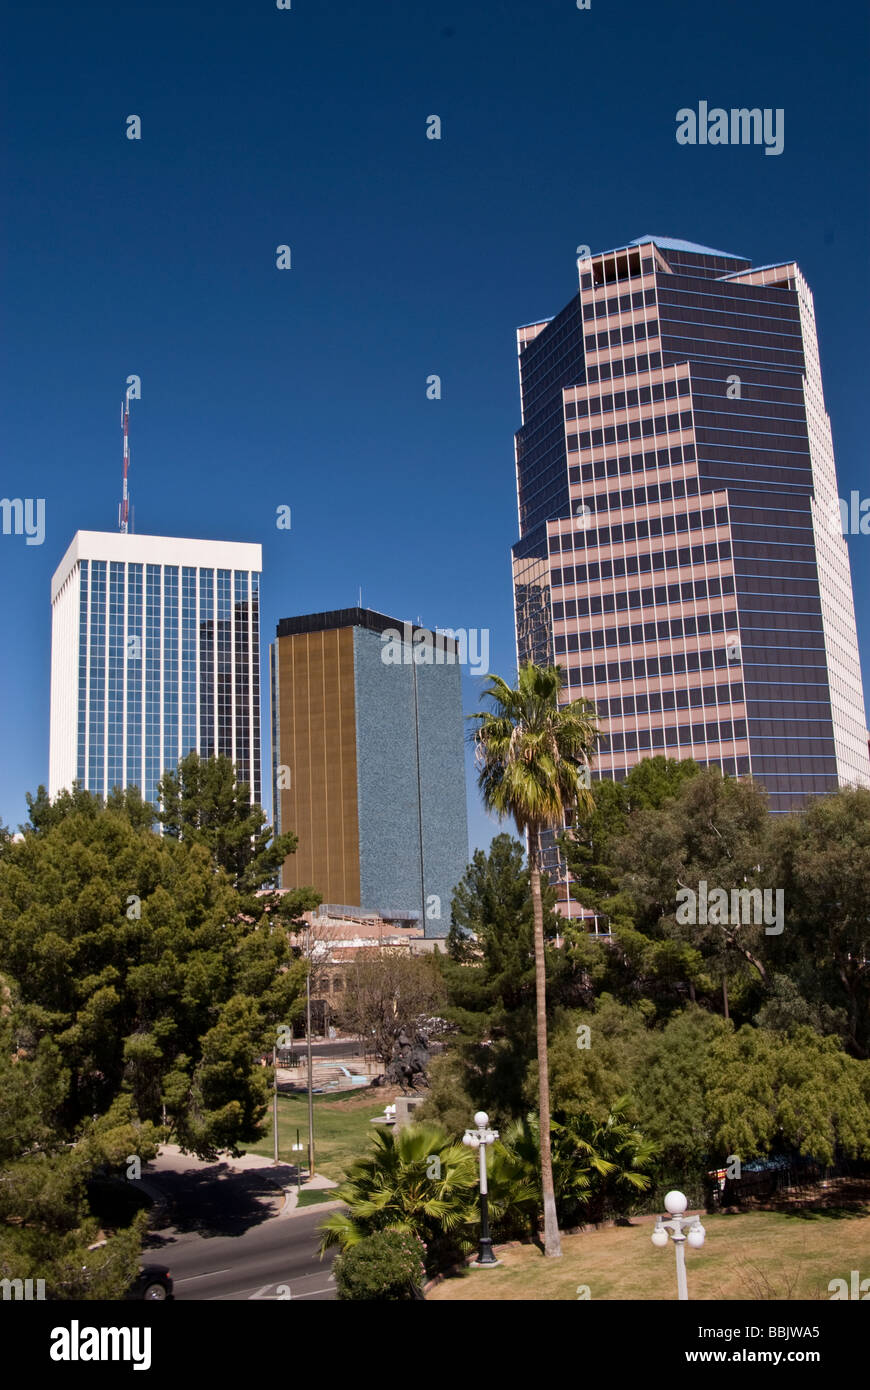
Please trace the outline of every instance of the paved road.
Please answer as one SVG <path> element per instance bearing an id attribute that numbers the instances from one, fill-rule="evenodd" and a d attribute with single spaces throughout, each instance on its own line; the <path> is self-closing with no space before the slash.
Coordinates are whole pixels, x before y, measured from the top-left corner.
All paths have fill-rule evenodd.
<path id="1" fill-rule="evenodd" d="M 363 1053 L 358 1041 L 351 1039 L 343 1041 L 329 1040 L 312 1042 L 312 1052 L 315 1058 L 321 1059 L 325 1057 L 339 1057 L 343 1058 L 362 1057 Z M 305 1040 L 303 1038 L 294 1040 L 293 1049 L 294 1054 L 298 1055 L 303 1065 L 307 1056 Z M 442 1050 L 443 1044 L 439 1041 L 432 1041 L 430 1045 L 430 1051 L 435 1052 Z"/>
<path id="2" fill-rule="evenodd" d="M 283 1219 L 275 1217 L 241 1237 L 218 1237 L 206 1240 L 201 1237 L 188 1237 L 170 1248 L 164 1247 L 160 1257 L 171 1269 L 176 1300 L 227 1300 L 278 1299 L 326 1301 L 335 1299 L 335 1287 L 331 1279 L 331 1257 L 319 1258 L 319 1226 L 324 1214 L 314 1208 Z"/>
<path id="3" fill-rule="evenodd" d="M 314 1057 L 320 1059 L 327 1057 L 338 1057 L 343 1058 L 362 1057 L 362 1050 L 358 1042 L 351 1040 L 342 1041 L 328 1040 L 328 1041 L 312 1041 L 312 1052 Z M 293 1051 L 304 1064 L 307 1055 L 306 1045 L 304 1039 L 295 1039 L 293 1047 Z"/>
<path id="4" fill-rule="evenodd" d="M 166 1205 L 143 1249 L 143 1259 L 166 1264 L 171 1271 L 177 1300 L 301 1299 L 327 1301 L 335 1298 L 335 1287 L 331 1280 L 332 1255 L 319 1258 L 319 1227 L 325 1214 L 319 1206 L 294 1214 L 280 1213 L 283 1201 L 280 1191 L 258 1169 L 234 1172 L 226 1162 L 197 1168 L 172 1167 L 162 1156 L 142 1173 L 151 1191 L 158 1190 Z"/>

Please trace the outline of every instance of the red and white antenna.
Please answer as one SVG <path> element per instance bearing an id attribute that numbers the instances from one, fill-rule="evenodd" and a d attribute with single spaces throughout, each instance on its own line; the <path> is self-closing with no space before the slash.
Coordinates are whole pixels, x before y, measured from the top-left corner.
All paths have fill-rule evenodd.
<path id="1" fill-rule="evenodd" d="M 128 483 L 129 461 L 129 411 L 130 389 L 126 392 L 121 412 L 123 444 L 123 474 L 122 499 L 119 505 L 119 531 L 125 535 L 129 530 L 129 500 Z"/>

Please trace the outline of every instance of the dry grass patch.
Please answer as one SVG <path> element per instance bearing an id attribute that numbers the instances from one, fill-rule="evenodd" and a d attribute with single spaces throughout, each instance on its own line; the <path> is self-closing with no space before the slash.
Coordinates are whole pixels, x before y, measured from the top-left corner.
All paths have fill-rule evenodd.
<path id="1" fill-rule="evenodd" d="M 701 1250 L 685 1249 L 690 1300 L 829 1299 L 828 1282 L 837 1277 L 848 1279 L 852 1268 L 870 1272 L 867 1253 L 870 1248 L 870 1207 L 819 1212 L 771 1212 L 702 1216 L 708 1239 Z M 430 1301 L 477 1300 L 578 1300 L 578 1286 L 587 1286 L 591 1300 L 676 1300 L 675 1256 L 673 1246 L 660 1250 L 651 1244 L 652 1220 L 643 1217 L 633 1225 L 563 1236 L 563 1259 L 549 1260 L 534 1246 L 499 1247 L 500 1267 L 489 1270 L 471 1269 L 438 1285 L 428 1296 Z"/>

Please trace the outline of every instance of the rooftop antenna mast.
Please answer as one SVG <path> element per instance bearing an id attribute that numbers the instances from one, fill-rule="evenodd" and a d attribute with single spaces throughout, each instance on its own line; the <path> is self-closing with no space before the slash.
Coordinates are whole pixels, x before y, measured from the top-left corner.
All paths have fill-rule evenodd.
<path id="1" fill-rule="evenodd" d="M 130 391 L 128 387 L 122 406 L 121 412 L 123 444 L 123 472 L 122 499 L 119 505 L 119 531 L 123 534 L 129 533 L 130 525 L 130 503 L 128 485 L 129 459 L 129 411 Z"/>

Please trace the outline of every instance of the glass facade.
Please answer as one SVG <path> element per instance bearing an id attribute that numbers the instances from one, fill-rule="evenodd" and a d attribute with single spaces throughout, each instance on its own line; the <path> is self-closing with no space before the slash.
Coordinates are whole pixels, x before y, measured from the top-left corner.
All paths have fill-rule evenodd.
<path id="1" fill-rule="evenodd" d="M 76 741 L 75 774 L 85 787 L 105 797 L 114 786 L 139 785 L 146 800 L 156 803 L 159 778 L 192 749 L 206 757 L 218 751 L 234 761 L 239 778 L 250 783 L 253 801 L 261 802 L 259 684 L 259 576 L 255 571 L 171 564 L 81 559 L 78 563 Z"/>
<path id="2" fill-rule="evenodd" d="M 199 715 L 200 753 L 207 758 L 215 755 L 215 638 L 214 613 L 214 572 L 210 568 L 199 571 Z"/>
<path id="3" fill-rule="evenodd" d="M 105 684 L 106 662 L 106 562 L 94 561 L 90 568 L 90 584 L 88 642 L 88 703 L 86 721 L 88 744 L 86 759 L 87 775 L 89 786 L 104 779 L 104 756 L 106 725 L 106 701 Z"/>
<path id="4" fill-rule="evenodd" d="M 217 709 L 217 753 L 231 758 L 233 739 L 232 700 L 233 691 L 232 676 L 232 635 L 231 576 L 228 570 L 217 570 L 216 626 L 216 687 Z"/>
<path id="5" fill-rule="evenodd" d="M 180 618 L 181 658 L 181 757 L 198 748 L 197 651 L 197 636 L 196 569 L 185 565 L 182 569 L 182 602 Z"/>
<path id="6" fill-rule="evenodd" d="M 247 782 L 250 778 L 251 764 L 251 753 L 250 749 L 251 729 L 247 683 L 250 650 L 249 623 L 250 601 L 248 578 L 246 574 L 236 573 L 234 577 L 233 614 L 234 621 L 230 623 L 230 637 L 234 642 L 233 664 L 228 695 L 230 714 L 236 709 L 236 740 L 237 754 L 236 763 L 239 777 Z"/>
<path id="7" fill-rule="evenodd" d="M 76 779 L 83 784 L 87 781 L 86 755 L 88 743 L 87 735 L 88 689 L 88 620 L 89 564 L 88 560 L 81 560 L 80 565 L 80 580 L 79 601 L 77 617 L 78 634 L 77 651 L 77 726 Z"/>
<path id="8" fill-rule="evenodd" d="M 355 608 L 281 619 L 271 653 L 274 802 L 276 826 L 291 826 L 298 838 L 297 851 L 286 857 L 279 880 L 285 890 L 312 884 L 328 903 L 352 905 L 349 909 L 388 916 L 395 910 L 420 922 L 427 936 L 445 936 L 449 926 L 451 900 L 468 862 L 460 654 L 455 641 L 367 609 Z M 411 658 L 421 650 L 420 636 L 435 646 L 443 661 L 423 662 Z M 386 643 L 398 633 L 401 637 L 400 661 L 385 660 Z M 292 773 L 286 780 L 277 776 L 282 765 Z"/>
<path id="9" fill-rule="evenodd" d="M 153 800 L 162 770 L 161 729 L 162 717 L 161 686 L 162 646 L 161 613 L 161 568 L 150 564 L 146 566 L 146 630 L 143 656 L 145 671 L 144 691 L 145 723 L 144 756 L 144 794 L 146 799 Z"/>
<path id="10" fill-rule="evenodd" d="M 260 647 L 259 624 L 259 573 L 253 571 L 250 575 L 250 639 L 253 656 L 251 667 L 251 680 L 252 690 L 251 707 L 256 713 L 256 717 L 251 726 L 250 734 L 254 775 L 257 791 L 256 800 L 260 802 L 260 770 L 261 748 L 260 725 L 260 679 L 259 656 Z"/>
<path id="11" fill-rule="evenodd" d="M 178 566 L 165 566 L 163 570 L 163 718 L 162 722 L 163 740 L 162 762 L 167 768 L 175 766 L 180 758 L 179 665 L 179 621 Z"/>
<path id="12" fill-rule="evenodd" d="M 755 778 L 767 787 L 773 810 L 787 810 L 840 784 L 870 784 L 865 717 L 848 559 L 844 541 L 826 521 L 836 512 L 836 475 L 817 350 L 812 295 L 794 263 L 756 269 L 744 258 L 659 238 L 644 238 L 629 247 L 593 257 L 580 267 L 580 293 L 559 316 L 518 330 L 522 420 L 516 439 L 520 540 L 513 550 L 518 658 L 539 660 L 549 649 L 563 669 L 565 700 L 583 695 L 595 701 L 604 735 L 594 776 L 622 779 L 637 761 L 658 751 Z M 548 870 L 563 877 L 552 846 Z"/>

